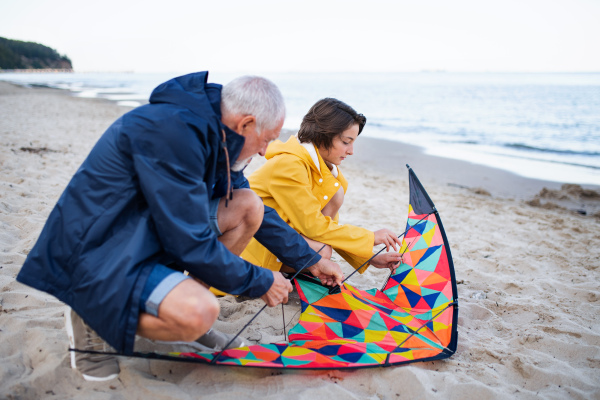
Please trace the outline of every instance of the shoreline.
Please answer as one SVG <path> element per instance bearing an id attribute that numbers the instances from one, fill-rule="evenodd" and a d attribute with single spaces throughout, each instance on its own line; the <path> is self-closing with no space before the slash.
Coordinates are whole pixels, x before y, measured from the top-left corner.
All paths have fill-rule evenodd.
<path id="1" fill-rule="evenodd" d="M 0 69 L 0 73 L 17 73 L 21 74 L 36 73 L 74 73 L 75 71 L 71 68 L 72 69 L 58 68 L 44 68 L 42 69 Z"/>
<path id="2" fill-rule="evenodd" d="M 481 188 L 489 192 L 493 196 L 523 200 L 531 199 L 543 189 L 559 190 L 563 184 L 573 184 L 567 181 L 563 182 L 550 181 L 526 177 L 501 169 L 447 157 L 427 154 L 426 149 L 422 147 L 379 138 L 369 138 L 365 142 L 364 149 L 359 142 L 355 156 L 358 162 L 379 171 L 388 170 L 406 169 L 408 163 L 417 173 L 420 166 L 424 171 L 422 177 L 434 183 L 467 188 Z M 592 190 L 600 190 L 600 185 L 580 184 L 581 187 Z"/>
<path id="3" fill-rule="evenodd" d="M 389 171 L 388 177 L 393 177 L 393 172 L 405 172 L 407 163 L 417 173 L 425 179 L 434 184 L 442 184 L 469 189 L 481 188 L 500 198 L 510 198 L 518 200 L 529 200 L 545 188 L 559 191 L 562 185 L 573 183 L 549 181 L 526 177 L 501 169 L 452 158 L 426 154 L 426 149 L 420 146 L 407 144 L 393 140 L 359 136 L 354 149 L 354 154 L 347 159 L 342 166 L 351 165 L 359 165 L 374 172 Z M 294 130 L 287 129 L 280 135 L 280 140 L 285 141 L 291 135 L 296 134 Z M 590 190 L 600 190 L 600 185 L 584 184 L 574 184 Z"/>
<path id="4" fill-rule="evenodd" d="M 426 148 L 393 140 L 364 136 L 359 137 L 355 149 L 355 154 L 349 157 L 345 164 L 359 164 L 374 171 L 405 171 L 407 163 L 424 179 L 436 184 L 443 184 L 470 189 L 481 188 L 487 191 L 493 196 L 504 198 L 513 198 L 519 200 L 530 200 L 544 188 L 555 190 L 560 189 L 563 184 L 570 184 L 570 182 L 562 182 L 548 181 L 526 177 L 501 169 L 441 156 L 426 154 Z M 113 100 L 98 98 L 89 98 L 74 96 L 70 91 L 51 87 L 46 85 L 33 85 L 29 87 L 15 83 L 0 81 L 0 91 L 6 90 L 5 85 L 19 89 L 46 90 L 80 100 L 105 102 L 113 104 L 119 107 L 123 114 L 133 108 L 119 104 Z M 283 129 L 279 139 L 284 141 L 297 131 L 289 129 Z M 600 185 L 582 184 L 581 187 L 593 190 L 600 190 Z"/>
<path id="5" fill-rule="evenodd" d="M 353 155 L 341 166 L 349 184 L 339 221 L 373 230 L 385 227 L 401 233 L 407 224 L 408 188 L 405 162 L 411 165 L 436 205 L 448 236 L 455 268 L 460 308 L 458 320 L 458 350 L 450 359 L 422 362 L 396 367 L 347 370 L 289 370 L 222 367 L 160 360 L 120 357 L 120 378 L 105 382 L 87 382 L 71 368 L 64 322 L 65 305 L 52 296 L 15 282 L 15 278 L 62 191 L 101 134 L 127 109 L 106 100 L 74 97 L 59 89 L 23 88 L 0 82 L 0 169 L 0 341 L 0 398 L 196 398 L 202 396 L 236 400 L 241 398 L 278 400 L 283 397 L 320 399 L 409 398 L 437 399 L 460 398 L 471 400 L 502 398 L 600 398 L 600 287 L 600 219 L 561 209 L 565 189 L 492 169 L 477 168 L 463 162 L 424 155 L 417 148 L 366 137 L 358 141 Z M 215 328 L 233 334 L 244 327 L 264 303 L 259 299 L 239 303 L 230 296 L 220 297 L 221 314 Z M 281 307 L 267 309 L 242 333 L 249 343 L 275 343 L 284 341 Z M 363 274 L 353 276 L 348 283 L 360 289 L 381 287 L 387 272 L 370 268 Z M 286 323 L 299 309 L 293 298 L 285 307 Z M 156 344 L 140 338 L 135 348 L 156 349 Z M 248 174 L 260 166 L 265 159 L 256 159 L 248 166 Z M 347 276 L 352 268 L 333 255 Z M 541 194 L 539 207 L 528 204 Z"/>
<path id="6" fill-rule="evenodd" d="M 370 127 L 369 122 L 363 136 L 388 140 L 393 143 L 421 146 L 427 155 L 467 162 L 471 164 L 508 171 L 522 177 L 538 180 L 555 182 L 575 183 L 588 187 L 595 186 L 600 187 L 600 165 L 592 157 L 588 160 L 578 159 L 573 155 L 568 157 L 559 151 L 550 160 L 547 151 L 555 152 L 547 149 L 542 145 L 538 152 L 534 151 L 536 146 L 530 147 L 531 151 L 522 151 L 523 145 L 519 151 L 508 150 L 504 147 L 486 146 L 481 142 L 476 141 L 465 144 L 455 143 L 453 138 L 450 143 L 443 143 L 443 137 L 424 142 L 418 142 L 425 139 L 418 134 L 399 134 L 379 130 L 376 123 Z M 118 80 L 113 83 L 110 88 L 98 87 L 103 85 L 90 83 L 90 87 L 81 86 L 81 82 L 86 82 L 84 78 L 79 83 L 72 85 L 79 81 L 67 79 L 58 85 L 50 79 L 33 85 L 53 87 L 65 90 L 72 90 L 73 95 L 81 97 L 107 98 L 121 106 L 134 107 L 145 103 L 150 92 L 149 85 L 140 90 L 142 83 L 149 84 L 138 76 L 138 80 L 122 81 L 129 82 L 131 91 L 127 90 L 123 92 Z M 301 119 L 295 114 L 288 118 L 285 127 L 291 129 L 297 129 Z M 117 77 L 106 76 L 105 79 L 123 79 L 123 76 Z M 163 81 L 155 77 L 157 85 Z M 140 96 L 135 95 L 143 92 L 148 94 Z M 12 81 L 16 83 L 20 80 L 16 78 Z M 163 76 L 164 80 L 172 76 Z M 488 126 L 487 131 L 494 128 Z M 548 148 L 554 149 L 555 145 Z"/>
<path id="7" fill-rule="evenodd" d="M 488 195 L 494 198 L 521 201 L 534 206 L 561 209 L 589 216 L 595 216 L 600 219 L 600 186 L 574 184 L 567 182 L 548 181 L 524 177 L 511 172 L 455 159 L 426 154 L 422 147 L 385 139 L 366 137 L 358 137 L 353 153 L 341 166 L 343 171 L 348 167 L 359 167 L 377 175 L 385 174 L 385 178 L 402 180 L 406 178 L 407 164 L 413 169 L 425 187 L 432 185 L 440 185 L 462 189 L 471 193 Z M 280 140 L 284 141 L 296 132 L 288 129 L 280 135 Z M 582 191 L 586 193 L 592 193 L 589 197 L 581 195 Z"/>

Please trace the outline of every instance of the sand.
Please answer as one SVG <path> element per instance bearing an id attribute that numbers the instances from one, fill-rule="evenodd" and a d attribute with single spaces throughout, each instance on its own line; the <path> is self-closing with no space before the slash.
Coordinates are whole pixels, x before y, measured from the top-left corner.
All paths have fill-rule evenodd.
<path id="1" fill-rule="evenodd" d="M 455 355 L 445 360 L 395 367 L 348 371 L 301 371 L 220 367 L 133 358 L 120 358 L 122 372 L 117 380 L 91 384 L 70 368 L 67 337 L 62 319 L 67 306 L 51 296 L 15 282 L 15 277 L 37 238 L 48 215 L 68 181 L 102 132 L 127 109 L 99 100 L 74 98 L 65 92 L 41 88 L 22 88 L 0 81 L 0 344 L 0 398 L 67 398 L 106 399 L 111 398 L 312 399 L 410 399 L 565 398 L 600 399 L 600 225 L 598 188 L 571 186 L 532 180 L 454 160 L 424 156 L 418 148 L 368 138 L 368 130 L 358 140 L 354 154 L 342 167 L 350 183 L 340 220 L 374 230 L 384 226 L 401 233 L 406 222 L 408 190 L 405 162 L 412 165 L 440 211 L 453 254 L 459 294 L 458 349 Z M 252 342 L 268 342 L 284 340 L 280 307 L 266 310 L 242 335 Z M 224 296 L 218 328 L 231 333 L 241 328 L 262 304 L 259 299 L 241 303 Z M 364 275 L 351 277 L 352 283 L 360 288 L 379 287 L 386 274 L 370 268 Z M 297 300 L 293 298 L 285 309 L 287 330 L 297 316 Z M 264 162 L 257 158 L 249 167 L 250 172 Z M 153 344 L 139 340 L 139 350 Z M 347 274 L 351 267 L 339 261 Z"/>

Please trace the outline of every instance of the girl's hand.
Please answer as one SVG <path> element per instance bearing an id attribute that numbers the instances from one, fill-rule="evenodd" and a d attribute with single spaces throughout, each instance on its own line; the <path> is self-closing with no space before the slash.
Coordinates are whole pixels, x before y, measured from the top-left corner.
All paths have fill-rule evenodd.
<path id="1" fill-rule="evenodd" d="M 401 240 L 391 230 L 387 229 L 381 229 L 374 232 L 374 246 L 381 244 L 385 244 L 386 248 L 386 251 L 390 252 L 390 246 L 393 250 L 398 251 L 397 244 L 401 248 L 402 244 Z"/>
<path id="2" fill-rule="evenodd" d="M 390 269 L 394 274 L 399 264 L 402 259 L 403 255 L 395 252 L 388 252 L 386 253 L 382 253 L 374 257 L 370 262 L 370 264 L 377 268 L 382 269 Z"/>

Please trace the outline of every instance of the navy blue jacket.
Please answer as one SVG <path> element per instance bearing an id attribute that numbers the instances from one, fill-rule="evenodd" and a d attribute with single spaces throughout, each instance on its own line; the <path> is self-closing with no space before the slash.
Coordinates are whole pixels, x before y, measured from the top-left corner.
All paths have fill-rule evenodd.
<path id="1" fill-rule="evenodd" d="M 37 242 L 29 254 L 17 278 L 20 282 L 49 293 L 68 304 L 101 336 L 119 352 L 132 353 L 139 314 L 139 298 L 153 265 L 174 263 L 216 288 L 229 293 L 258 297 L 267 292 L 273 281 L 272 272 L 248 263 L 230 252 L 209 228 L 208 199 L 224 196 L 227 189 L 227 169 L 224 152 L 221 148 L 222 130 L 226 131 L 227 145 L 231 166 L 237 160 L 245 139 L 222 124 L 220 112 L 221 85 L 207 83 L 208 72 L 200 72 L 176 78 L 162 84 L 153 91 L 148 104 L 130 111 L 114 122 L 102 136 L 68 185 L 49 217 Z M 255 237 L 285 263 L 298 269 L 308 262 L 312 265 L 321 259 L 295 231 L 282 221 L 273 209 L 265 207 L 265 218 Z M 231 174 L 234 188 L 249 187 L 243 172 Z"/>

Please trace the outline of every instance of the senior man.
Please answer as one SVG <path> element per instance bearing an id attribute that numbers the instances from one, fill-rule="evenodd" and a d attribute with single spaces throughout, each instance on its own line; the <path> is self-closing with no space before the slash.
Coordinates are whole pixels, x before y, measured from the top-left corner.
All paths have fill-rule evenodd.
<path id="1" fill-rule="evenodd" d="M 307 265 L 310 272 L 327 284 L 339 284 L 344 277 L 338 265 L 316 254 L 298 234 L 285 223 L 248 188 L 243 169 L 252 156 L 264 154 L 269 143 L 278 137 L 285 117 L 285 106 L 279 89 L 267 79 L 253 76 L 241 77 L 224 86 L 207 82 L 208 72 L 199 72 L 172 79 L 158 86 L 151 94 L 149 103 L 125 114 L 111 125 L 98 141 L 61 196 L 17 278 L 21 282 L 54 295 L 72 308 L 66 315 L 67 329 L 72 347 L 79 349 L 96 349 L 99 342 L 107 351 L 106 342 L 119 353 L 132 354 L 136 334 L 153 340 L 197 342 L 216 350 L 222 349 L 232 337 L 211 329 L 219 314 L 219 304 L 207 285 L 231 294 L 262 298 L 271 307 L 286 301 L 293 287 L 280 273 L 261 268 L 242 260 L 239 255 L 253 236 L 288 265 L 298 269 Z M 119 375 L 117 358 L 101 354 L 71 352 L 71 363 L 88 380 L 109 380 Z M 239 347 L 243 343 L 239 339 L 229 347 Z"/>

